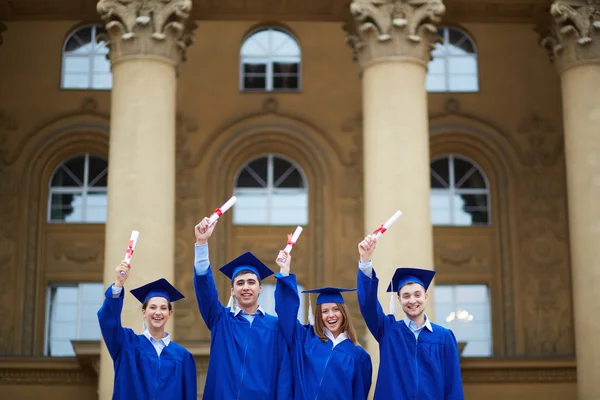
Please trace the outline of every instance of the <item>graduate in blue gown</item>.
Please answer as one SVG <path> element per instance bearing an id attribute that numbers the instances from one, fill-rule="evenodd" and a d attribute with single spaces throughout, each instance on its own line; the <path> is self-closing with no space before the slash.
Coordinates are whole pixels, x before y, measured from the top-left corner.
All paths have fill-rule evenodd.
<path id="1" fill-rule="evenodd" d="M 360 258 L 357 281 L 360 310 L 368 328 L 379 344 L 380 354 L 380 364 L 375 390 L 374 399 L 423 400 L 464 400 L 457 341 L 452 331 L 431 322 L 425 314 L 427 295 L 426 291 L 435 275 L 435 271 L 412 268 L 398 268 L 387 291 L 397 293 L 406 317 L 398 322 L 393 315 L 385 315 L 377 297 L 379 281 L 372 266 L 371 256 L 376 246 L 376 238 L 370 234 L 358 246 Z"/>
<path id="2" fill-rule="evenodd" d="M 165 324 L 173 314 L 172 303 L 185 297 L 164 278 L 130 291 L 133 296 L 142 303 L 142 313 L 147 329 L 139 336 L 131 329 L 122 327 L 121 319 L 124 297 L 123 285 L 129 275 L 130 265 L 124 261 L 116 269 L 116 281 L 106 290 L 104 302 L 97 314 L 103 338 L 114 364 L 114 381 L 113 400 L 146 400 L 150 399 L 173 400 L 197 400 L 197 388 L 196 363 L 191 353 L 171 340 L 169 334 L 165 332 Z"/>
<path id="3" fill-rule="evenodd" d="M 303 291 L 303 293 L 318 293 L 314 327 L 310 324 L 302 325 L 297 318 L 300 303 L 295 274 L 290 274 L 291 255 L 281 250 L 276 261 L 281 271 L 276 275 L 277 281 L 275 293 L 276 310 L 282 330 L 292 354 L 295 393 L 293 398 L 297 400 L 366 400 L 371 386 L 372 374 L 372 365 L 370 355 L 357 344 L 356 334 L 345 305 L 341 292 L 357 290 L 330 287 Z"/>
<path id="4" fill-rule="evenodd" d="M 196 242 L 195 249 L 195 291 L 200 313 L 211 333 L 210 358 L 203 399 L 208 400 L 218 399 L 223 400 L 235 399 L 242 400 L 289 400 L 293 396 L 291 361 L 290 354 L 276 317 L 265 313 L 258 303 L 258 297 L 262 290 L 261 281 L 274 273 L 250 252 L 246 253 L 219 269 L 231 280 L 231 298 L 236 301 L 226 308 L 219 301 L 218 294 L 209 261 L 207 242 L 217 224 L 209 225 L 207 217 L 195 227 Z"/>

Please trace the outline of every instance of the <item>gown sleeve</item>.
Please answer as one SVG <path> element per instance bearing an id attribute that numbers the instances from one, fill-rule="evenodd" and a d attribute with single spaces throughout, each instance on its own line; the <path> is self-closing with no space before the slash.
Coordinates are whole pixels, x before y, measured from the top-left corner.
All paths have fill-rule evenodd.
<path id="1" fill-rule="evenodd" d="M 461 375 L 460 358 L 458 348 L 457 341 L 452 331 L 448 330 L 445 346 L 445 364 L 444 368 L 445 386 L 445 400 L 463 400 L 464 398 L 463 388 Z"/>
<path id="2" fill-rule="evenodd" d="M 290 349 L 299 344 L 303 343 L 306 336 L 306 328 L 299 322 L 297 317 L 300 306 L 300 298 L 299 298 L 295 274 L 284 276 L 280 274 L 276 274 L 277 282 L 275 292 L 275 308 L 278 318 L 280 327 L 286 342 Z"/>
<path id="3" fill-rule="evenodd" d="M 113 297 L 112 285 L 105 291 L 105 299 L 97 314 L 102 335 L 105 343 L 113 361 L 119 357 L 122 346 L 126 344 L 126 342 L 131 340 L 131 336 L 134 335 L 132 331 L 122 327 L 121 319 L 121 315 L 123 307 L 125 289 L 122 289 L 118 297 Z"/>
<path id="4" fill-rule="evenodd" d="M 197 373 L 195 359 L 191 353 L 187 352 L 186 357 L 184 364 L 183 379 L 184 379 L 183 396 L 183 400 L 197 400 L 198 396 L 197 383 Z"/>
<path id="5" fill-rule="evenodd" d="M 359 365 L 357 365 L 357 369 L 353 382 L 353 400 L 367 400 L 371 386 L 372 378 L 372 363 L 370 355 L 365 351 L 363 354 Z"/>
<path id="6" fill-rule="evenodd" d="M 357 287 L 359 306 L 362 315 L 369 330 L 376 340 L 379 342 L 384 334 L 389 328 L 391 324 L 396 322 L 393 316 L 386 316 L 378 299 L 377 295 L 379 279 L 377 278 L 374 268 L 372 272 L 372 277 L 368 277 L 364 272 L 359 269 L 357 273 Z"/>
<path id="7" fill-rule="evenodd" d="M 225 308 L 220 302 L 218 298 L 218 294 L 211 268 L 209 267 L 207 273 L 202 275 L 195 274 L 194 282 L 196 298 L 200 312 L 209 330 L 211 330 L 221 316 Z"/>

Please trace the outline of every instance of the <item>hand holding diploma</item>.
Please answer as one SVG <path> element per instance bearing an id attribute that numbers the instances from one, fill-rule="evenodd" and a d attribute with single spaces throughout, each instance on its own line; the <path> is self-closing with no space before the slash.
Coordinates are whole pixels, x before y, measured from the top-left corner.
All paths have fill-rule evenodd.
<path id="1" fill-rule="evenodd" d="M 295 245 L 295 244 L 303 230 L 302 226 L 297 226 L 295 232 L 291 235 L 288 234 L 288 241 L 286 246 L 283 251 L 280 252 L 280 256 L 283 252 L 284 253 L 289 255 Z M 286 261 L 282 258 L 278 257 L 277 259 L 278 265 L 280 260 L 283 262 Z"/>
<path id="2" fill-rule="evenodd" d="M 237 203 L 237 199 L 236 196 L 232 196 L 230 199 L 219 208 L 216 209 L 209 217 L 209 226 L 213 225 L 220 217 L 235 204 Z"/>

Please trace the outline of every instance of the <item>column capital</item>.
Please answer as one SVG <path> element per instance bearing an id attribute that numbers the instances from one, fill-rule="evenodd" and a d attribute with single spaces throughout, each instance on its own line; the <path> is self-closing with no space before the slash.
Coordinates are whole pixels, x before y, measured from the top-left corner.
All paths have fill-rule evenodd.
<path id="1" fill-rule="evenodd" d="M 350 7 L 353 21 L 345 26 L 347 43 L 353 48 L 355 60 L 359 61 L 363 69 L 370 64 L 380 61 L 400 59 L 417 62 L 426 66 L 431 57 L 430 53 L 440 39 L 437 35 L 437 28 L 435 24 L 441 22 L 441 17 L 445 12 L 445 7 L 442 0 L 352 0 Z"/>
<path id="2" fill-rule="evenodd" d="M 551 62 L 555 63 L 559 72 L 576 65 L 600 62 L 600 47 L 598 31 L 600 27 L 600 0 L 553 0 L 549 12 L 538 25 L 541 46 L 546 49 Z"/>
<path id="3" fill-rule="evenodd" d="M 106 43 L 110 50 L 110 59 L 113 64 L 119 61 L 130 58 L 148 57 L 162 59 L 175 65 L 185 60 L 187 47 L 193 43 L 193 31 L 196 25 L 187 22 L 192 8 L 192 0 L 99 0 L 97 4 L 97 11 L 105 22 L 108 37 Z"/>

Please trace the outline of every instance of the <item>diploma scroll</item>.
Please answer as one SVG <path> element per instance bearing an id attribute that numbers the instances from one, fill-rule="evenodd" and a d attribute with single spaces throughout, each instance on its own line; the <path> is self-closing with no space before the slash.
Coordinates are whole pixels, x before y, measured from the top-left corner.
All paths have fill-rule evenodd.
<path id="1" fill-rule="evenodd" d="M 230 199 L 219 208 L 217 208 L 209 218 L 209 226 L 211 226 L 228 210 L 235 204 L 236 204 L 237 200 L 236 196 L 232 196 Z"/>
<path id="2" fill-rule="evenodd" d="M 130 237 L 124 259 L 125 262 L 129 264 L 131 263 L 132 258 L 138 238 L 139 238 L 139 231 L 133 230 Z M 126 276 L 125 272 L 121 272 L 120 275 L 122 276 Z"/>
<path id="3" fill-rule="evenodd" d="M 385 233 L 390 226 L 402 215 L 402 211 L 398 210 L 394 213 L 394 215 L 378 228 L 374 231 L 373 230 L 373 235 L 374 233 L 376 239 L 379 239 L 383 233 Z"/>

